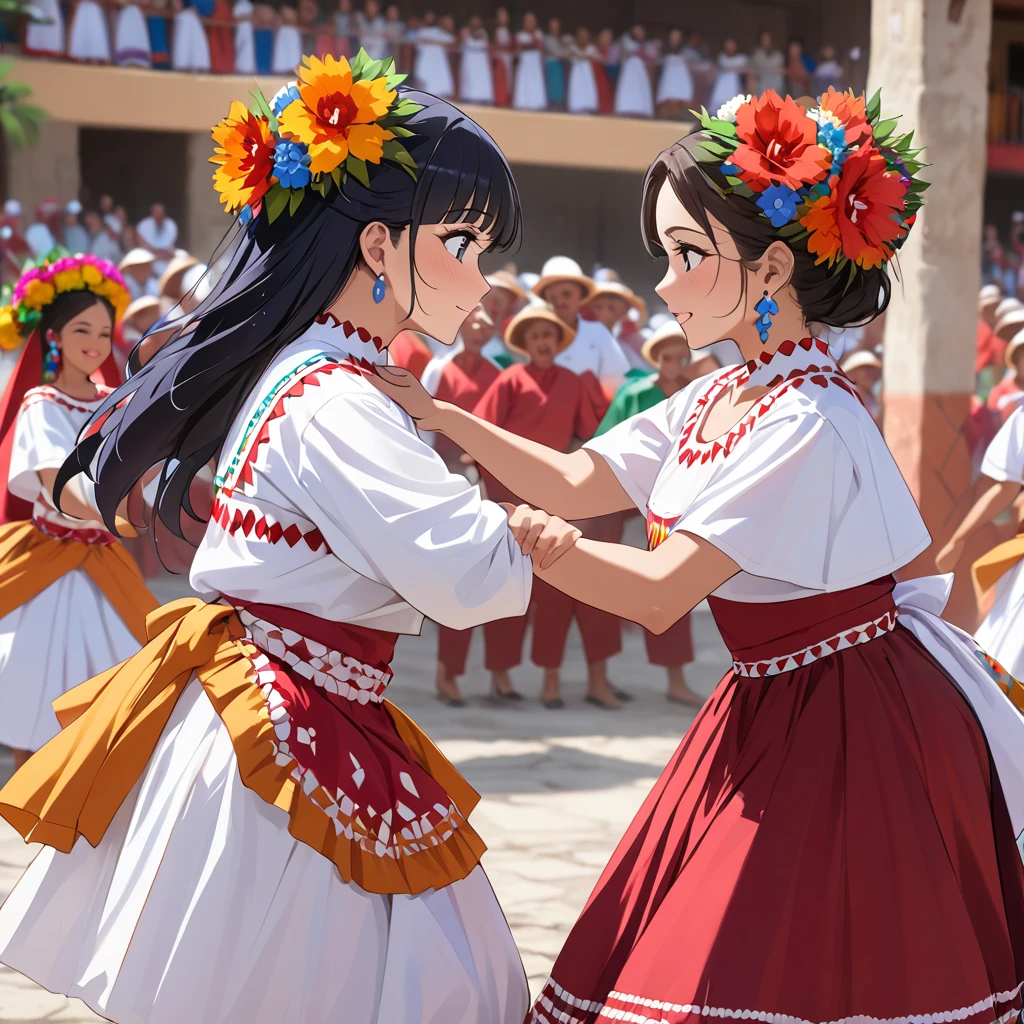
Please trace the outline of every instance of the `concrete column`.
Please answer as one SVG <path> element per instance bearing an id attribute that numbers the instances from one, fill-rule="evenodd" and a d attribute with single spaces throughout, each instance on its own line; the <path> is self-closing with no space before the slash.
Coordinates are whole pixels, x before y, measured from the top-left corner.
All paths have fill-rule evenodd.
<path id="1" fill-rule="evenodd" d="M 963 434 L 973 388 L 977 297 L 980 284 L 980 242 L 985 169 L 988 65 L 992 14 L 992 0 L 873 0 L 869 92 L 881 86 L 883 117 L 902 114 L 901 129 L 915 129 L 915 144 L 925 146 L 924 158 L 932 163 L 921 174 L 932 183 L 910 240 L 891 269 L 897 273 L 885 328 L 885 437 L 920 506 L 935 543 L 914 568 L 931 572 L 935 551 L 949 536 L 971 499 L 971 466 Z M 953 619 L 972 627 L 975 611 L 969 576 L 963 565 L 948 612 Z"/>
<path id="2" fill-rule="evenodd" d="M 23 205 L 27 218 L 31 220 L 37 203 L 50 198 L 65 202 L 78 197 L 80 185 L 79 146 L 79 130 L 77 125 L 61 121 L 47 120 L 41 126 L 40 139 L 36 145 L 18 149 L 7 147 L 7 176 L 9 196 L 18 199 Z"/>
<path id="3" fill-rule="evenodd" d="M 213 187 L 212 179 L 214 167 L 209 161 L 214 145 L 209 132 L 190 133 L 187 137 L 186 176 L 185 194 L 187 214 L 182 244 L 201 261 L 208 261 L 224 234 L 231 226 L 232 220 L 225 212 Z"/>

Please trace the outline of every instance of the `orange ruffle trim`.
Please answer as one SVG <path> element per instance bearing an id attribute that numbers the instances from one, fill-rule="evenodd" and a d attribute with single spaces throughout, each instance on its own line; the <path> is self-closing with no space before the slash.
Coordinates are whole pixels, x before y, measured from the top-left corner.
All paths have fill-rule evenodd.
<path id="1" fill-rule="evenodd" d="M 451 835 L 437 845 L 396 856 L 380 855 L 338 832 L 313 793 L 307 795 L 289 766 L 276 763 L 274 732 L 252 661 L 260 652 L 246 641 L 243 627 L 232 607 L 187 599 L 164 606 L 148 616 L 149 643 L 133 658 L 73 689 L 53 703 L 63 730 L 29 760 L 0 792 L 0 813 L 24 838 L 68 853 L 80 835 L 96 847 L 124 799 L 144 773 L 178 698 L 195 674 L 230 733 L 242 782 L 266 802 L 287 811 L 289 834 L 334 862 L 342 878 L 373 894 L 414 894 L 441 888 L 468 875 L 479 862 L 486 846 L 465 820 L 480 797 L 416 724 L 387 700 L 383 705 L 415 760 L 441 785 L 455 806 Z"/>
<path id="2" fill-rule="evenodd" d="M 121 544 L 94 545 L 72 540 L 62 540 L 49 537 L 28 521 L 3 524 L 0 528 L 0 617 L 5 616 L 36 596 L 69 572 L 80 569 L 86 571 L 141 645 L 147 641 L 146 618 L 158 603 L 146 586 L 135 562 Z"/>

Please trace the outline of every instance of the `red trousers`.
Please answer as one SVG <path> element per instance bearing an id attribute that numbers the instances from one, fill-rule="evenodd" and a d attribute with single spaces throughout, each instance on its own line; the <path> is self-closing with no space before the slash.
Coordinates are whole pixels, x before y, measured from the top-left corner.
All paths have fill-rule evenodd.
<path id="1" fill-rule="evenodd" d="M 573 599 L 535 577 L 533 584 L 534 623 L 532 660 L 538 667 L 555 669 L 561 666 L 570 623 L 575 616 L 581 633 L 586 661 L 591 665 L 621 652 L 621 627 L 619 619 L 613 615 Z"/>
<path id="2" fill-rule="evenodd" d="M 691 626 L 689 615 L 685 615 L 664 633 L 654 634 L 645 629 L 645 642 L 649 663 L 653 665 L 669 668 L 679 667 L 695 660 Z"/>
<path id="3" fill-rule="evenodd" d="M 523 641 L 527 624 L 527 615 L 484 623 L 485 667 L 488 672 L 507 671 L 521 664 Z M 438 660 L 444 665 L 447 675 L 451 678 L 461 676 L 465 671 L 467 654 L 474 629 L 457 630 L 440 625 L 439 633 Z"/>

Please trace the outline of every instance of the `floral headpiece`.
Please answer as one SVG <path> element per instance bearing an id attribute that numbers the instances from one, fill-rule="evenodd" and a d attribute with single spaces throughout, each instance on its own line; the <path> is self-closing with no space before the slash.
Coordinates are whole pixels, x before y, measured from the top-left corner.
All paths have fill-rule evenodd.
<path id="1" fill-rule="evenodd" d="M 811 109 L 769 90 L 759 97 L 737 96 L 711 116 L 703 108 L 697 116 L 705 138 L 695 155 L 699 162 L 718 165 L 726 181 L 725 191 L 752 199 L 787 243 L 802 246 L 837 273 L 847 268 L 851 283 L 858 268 L 878 268 L 893 258 L 908 236 L 928 184 L 915 176 L 925 166 L 918 158 L 922 150 L 912 148 L 913 133 L 894 135 L 899 118 L 880 120 L 880 91 L 866 104 L 863 96 L 830 88 Z"/>
<path id="2" fill-rule="evenodd" d="M 407 98 L 399 98 L 396 88 L 407 76 L 394 73 L 394 58 L 374 61 L 361 49 L 351 65 L 346 58 L 304 56 L 298 79 L 281 89 L 269 103 L 258 88 L 250 94 L 251 106 L 233 101 L 229 115 L 212 130 L 217 147 L 210 161 L 219 165 L 213 176 L 215 188 L 227 210 L 247 222 L 266 205 L 269 219 L 297 210 L 308 188 L 326 197 L 332 186 L 342 191 L 350 175 L 369 188 L 369 164 L 379 164 L 383 159 L 401 166 L 416 178 L 416 163 L 400 140 L 415 134 L 402 124 L 423 107 Z"/>
<path id="3" fill-rule="evenodd" d="M 26 269 L 13 288 L 10 304 L 0 307 L 0 350 L 13 350 L 40 324 L 44 309 L 60 295 L 67 292 L 87 290 L 109 301 L 115 312 L 115 323 L 121 319 L 130 302 L 130 296 L 122 276 L 113 263 L 90 254 L 76 254 L 44 259 L 40 264 Z"/>

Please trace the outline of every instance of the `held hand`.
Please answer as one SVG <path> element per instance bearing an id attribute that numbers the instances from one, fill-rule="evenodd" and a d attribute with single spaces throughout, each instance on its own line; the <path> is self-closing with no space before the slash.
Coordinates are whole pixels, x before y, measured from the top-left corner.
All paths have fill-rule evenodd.
<path id="1" fill-rule="evenodd" d="M 962 557 L 965 544 L 964 540 L 951 539 L 941 550 L 936 558 L 936 564 L 937 570 L 941 573 L 953 572 Z"/>
<path id="2" fill-rule="evenodd" d="M 581 536 L 581 531 L 560 518 L 527 505 L 513 506 L 508 503 L 501 503 L 509 517 L 509 528 L 524 554 L 530 555 L 537 569 L 544 570 L 548 568 L 573 546 Z"/>
<path id="3" fill-rule="evenodd" d="M 439 406 L 417 379 L 409 370 L 400 367 L 384 366 L 376 366 L 374 375 L 368 378 L 371 384 L 394 401 L 406 411 L 420 429 L 429 430 L 438 429 L 437 422 Z"/>

